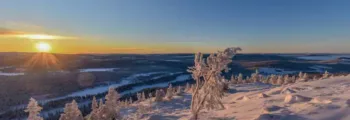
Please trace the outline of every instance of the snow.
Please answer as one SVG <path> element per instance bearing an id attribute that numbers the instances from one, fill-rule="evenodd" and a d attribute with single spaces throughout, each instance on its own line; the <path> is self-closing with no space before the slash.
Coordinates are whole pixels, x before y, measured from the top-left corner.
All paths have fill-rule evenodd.
<path id="1" fill-rule="evenodd" d="M 349 57 L 350 59 L 350 55 L 326 55 L 322 56 L 300 56 L 296 58 L 307 60 L 331 60 L 336 59 L 340 57 Z"/>
<path id="2" fill-rule="evenodd" d="M 87 89 L 80 91 L 69 94 L 67 97 L 85 96 L 89 95 L 93 95 L 101 93 L 108 91 L 108 90 L 110 87 L 114 87 L 114 88 L 129 84 L 134 80 L 138 78 L 136 77 L 149 76 L 155 74 L 164 73 L 166 72 L 150 72 L 148 73 L 143 73 L 135 74 L 126 78 L 125 78 L 118 83 L 113 84 L 106 86 L 95 87 L 90 89 Z"/>
<path id="3" fill-rule="evenodd" d="M 332 69 L 332 67 L 325 66 L 319 65 L 315 65 L 308 68 L 314 69 L 317 73 L 318 72 L 322 73 L 330 69 Z"/>
<path id="4" fill-rule="evenodd" d="M 86 69 L 81 69 L 78 71 L 83 72 L 114 72 L 114 70 L 120 69 L 118 68 L 88 68 Z"/>
<path id="5" fill-rule="evenodd" d="M 223 99 L 225 109 L 213 110 L 204 110 L 199 114 L 200 120 L 223 119 L 232 120 L 230 119 L 239 120 L 350 120 L 350 93 L 350 75 L 347 76 L 340 76 L 328 79 L 317 80 L 308 82 L 299 82 L 294 84 L 279 86 L 275 86 L 259 83 L 235 85 L 230 85 L 230 89 L 234 89 L 238 92 L 232 93 L 227 93 Z M 191 113 L 189 109 L 191 98 L 191 94 L 185 94 L 180 97 L 174 97 L 175 99 L 169 101 L 159 102 L 153 105 L 154 110 L 147 114 L 142 120 L 160 120 L 164 119 L 169 120 L 187 120 L 191 118 Z M 285 90 L 296 91 L 293 93 L 288 93 L 282 94 L 281 91 L 287 91 Z"/>
<path id="6" fill-rule="evenodd" d="M 163 60 L 165 61 L 170 62 L 181 62 L 181 60 L 171 59 L 167 60 Z"/>
<path id="7" fill-rule="evenodd" d="M 290 74 L 297 73 L 297 71 L 288 71 L 283 69 L 277 68 L 272 68 L 262 67 L 257 70 L 261 73 L 270 74 L 277 74 L 275 75 L 282 74 Z"/>
<path id="8" fill-rule="evenodd" d="M 12 73 L 0 72 L 0 76 L 21 76 L 26 74 L 21 72 L 19 73 Z"/>

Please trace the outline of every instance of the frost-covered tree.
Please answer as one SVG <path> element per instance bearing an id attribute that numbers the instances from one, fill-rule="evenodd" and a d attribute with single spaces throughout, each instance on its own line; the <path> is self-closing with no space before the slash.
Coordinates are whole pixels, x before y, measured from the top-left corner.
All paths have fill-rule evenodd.
<path id="1" fill-rule="evenodd" d="M 296 82 L 296 76 L 293 75 L 291 78 L 291 82 L 294 83 Z"/>
<path id="2" fill-rule="evenodd" d="M 95 96 L 94 96 L 92 101 L 91 108 L 92 110 L 89 116 L 88 115 L 88 120 L 99 120 L 99 109 L 97 101 Z"/>
<path id="3" fill-rule="evenodd" d="M 303 74 L 304 76 L 303 72 L 300 71 L 298 75 L 298 79 L 300 80 L 303 79 Z"/>
<path id="4" fill-rule="evenodd" d="M 188 83 L 186 83 L 186 86 L 184 91 L 186 92 L 190 92 L 191 88 L 190 84 Z"/>
<path id="5" fill-rule="evenodd" d="M 270 84 L 276 85 L 277 83 L 277 79 L 279 78 L 275 75 L 274 74 L 270 75 L 270 76 L 269 80 Z"/>
<path id="6" fill-rule="evenodd" d="M 235 76 L 233 75 L 232 74 L 230 81 L 231 84 L 238 84 L 238 82 Z"/>
<path id="7" fill-rule="evenodd" d="M 182 86 L 178 86 L 176 91 L 176 95 L 181 95 L 183 93 Z"/>
<path id="8" fill-rule="evenodd" d="M 329 72 L 327 71 L 326 70 L 322 77 L 322 79 L 327 79 L 329 76 Z"/>
<path id="9" fill-rule="evenodd" d="M 161 91 L 160 90 L 156 90 L 155 96 L 155 100 L 156 102 L 160 102 L 163 101 L 163 97 Z"/>
<path id="10" fill-rule="evenodd" d="M 142 101 L 146 100 L 146 97 L 145 92 L 142 92 Z"/>
<path id="11" fill-rule="evenodd" d="M 257 68 L 255 72 L 255 74 L 254 72 L 251 76 L 251 82 L 259 82 L 260 81 L 259 78 L 259 72 Z"/>
<path id="12" fill-rule="evenodd" d="M 128 103 L 131 104 L 133 103 L 133 100 L 130 96 Z"/>
<path id="13" fill-rule="evenodd" d="M 291 79 L 290 79 L 289 75 L 285 75 L 283 79 L 284 79 L 284 84 L 290 84 L 291 83 Z"/>
<path id="14" fill-rule="evenodd" d="M 174 90 L 171 84 L 170 84 L 168 88 L 167 89 L 165 97 L 167 100 L 171 100 L 174 94 Z"/>
<path id="15" fill-rule="evenodd" d="M 239 48 L 228 48 L 223 51 L 219 51 L 215 54 L 212 54 L 207 57 L 206 60 L 203 58 L 203 54 L 199 53 L 195 55 L 194 61 L 195 65 L 187 70 L 192 74 L 193 79 L 196 81 L 196 85 L 192 94 L 191 108 L 191 112 L 193 116 L 193 119 L 197 120 L 199 112 L 204 108 L 210 109 L 214 109 L 219 107 L 224 108 L 223 103 L 222 105 L 221 99 L 223 96 L 223 88 L 222 79 L 225 79 L 222 75 L 222 71 L 228 72 L 229 68 L 226 66 L 232 62 L 232 58 L 236 53 L 237 51 L 242 50 Z"/>
<path id="16" fill-rule="evenodd" d="M 237 78 L 237 82 L 240 84 L 244 83 L 243 82 L 243 74 L 241 73 L 240 72 Z"/>
<path id="17" fill-rule="evenodd" d="M 137 93 L 136 97 L 137 95 L 137 102 L 141 102 L 142 100 L 142 93 Z"/>
<path id="18" fill-rule="evenodd" d="M 280 74 L 277 79 L 277 84 L 279 85 L 283 85 L 284 84 L 284 80 L 282 76 Z"/>
<path id="19" fill-rule="evenodd" d="M 83 116 L 81 112 L 78 107 L 78 105 L 74 99 L 72 102 L 73 103 L 68 103 L 66 104 L 64 109 L 64 113 L 62 113 L 59 119 L 60 120 L 84 120 Z"/>
<path id="20" fill-rule="evenodd" d="M 33 98 L 30 98 L 30 100 L 25 111 L 26 112 L 28 112 L 29 113 L 28 120 L 43 120 L 43 118 L 39 116 L 40 112 L 42 109 L 43 108 L 39 106 L 37 101 Z"/>
<path id="21" fill-rule="evenodd" d="M 99 114 L 102 115 L 102 119 L 105 120 L 110 120 L 119 119 L 121 117 L 119 112 L 120 106 L 118 106 L 119 102 L 118 102 L 120 97 L 119 93 L 116 92 L 114 88 L 110 87 L 108 92 L 106 96 L 105 95 L 105 100 L 106 100 L 104 105 L 103 106 L 101 111 L 104 111 Z"/>
<path id="22" fill-rule="evenodd" d="M 306 82 L 309 78 L 309 77 L 307 73 L 305 73 L 303 74 L 303 78 Z"/>

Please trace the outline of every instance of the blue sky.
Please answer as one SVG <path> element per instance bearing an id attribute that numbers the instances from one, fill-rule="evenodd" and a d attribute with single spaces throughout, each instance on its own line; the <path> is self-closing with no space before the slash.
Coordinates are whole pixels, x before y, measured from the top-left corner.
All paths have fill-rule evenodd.
<path id="1" fill-rule="evenodd" d="M 350 1 L 342 0 L 231 0 L 14 0 L 12 1 L 3 1 L 0 5 L 0 28 L 14 29 L 18 30 L 33 31 L 29 26 L 40 26 L 41 29 L 34 32 L 42 32 L 72 36 L 77 36 L 92 40 L 97 40 L 103 43 L 107 43 L 112 46 L 121 43 L 128 47 L 141 47 L 143 46 L 158 46 L 162 45 L 175 46 L 170 51 L 174 52 L 178 51 L 181 52 L 182 47 L 190 48 L 188 52 L 199 51 L 204 51 L 209 52 L 218 49 L 231 46 L 241 46 L 247 52 L 350 52 L 350 47 L 348 47 L 350 40 Z M 10 22 L 15 24 L 22 23 L 19 25 L 7 24 Z M 135 43 L 141 44 L 136 46 L 132 46 Z"/>

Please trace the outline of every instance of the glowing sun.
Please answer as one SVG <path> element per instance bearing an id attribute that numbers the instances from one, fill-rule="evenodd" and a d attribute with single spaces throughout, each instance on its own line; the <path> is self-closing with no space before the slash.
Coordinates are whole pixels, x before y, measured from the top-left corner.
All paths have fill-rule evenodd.
<path id="1" fill-rule="evenodd" d="M 38 43 L 36 45 L 36 49 L 40 52 L 50 52 L 51 50 L 52 49 L 50 44 L 43 42 Z"/>

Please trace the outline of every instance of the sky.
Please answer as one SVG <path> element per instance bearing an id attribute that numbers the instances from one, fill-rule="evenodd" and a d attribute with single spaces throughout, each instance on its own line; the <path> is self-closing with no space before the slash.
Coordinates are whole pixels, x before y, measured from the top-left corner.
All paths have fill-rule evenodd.
<path id="1" fill-rule="evenodd" d="M 345 53 L 350 53 L 350 1 L 345 0 L 231 0 L 9 0 L 0 2 L 0 52 L 35 52 L 39 51 L 33 46 L 39 42 L 45 42 L 51 45 L 52 52 L 59 53 L 177 53 L 212 52 L 229 47 L 241 47 L 245 53 Z M 33 35 L 40 35 L 42 37 L 33 37 Z"/>

